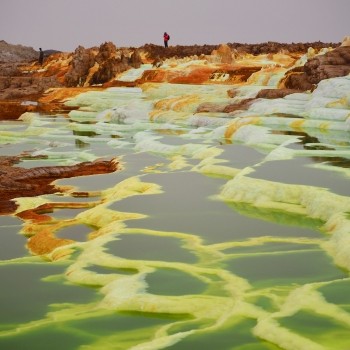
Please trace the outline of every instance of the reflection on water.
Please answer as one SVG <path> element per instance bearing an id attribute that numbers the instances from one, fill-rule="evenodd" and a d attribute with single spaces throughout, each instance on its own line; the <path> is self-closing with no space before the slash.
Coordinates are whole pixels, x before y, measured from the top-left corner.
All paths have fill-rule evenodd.
<path id="1" fill-rule="evenodd" d="M 87 240 L 87 238 L 88 234 L 92 232 L 93 228 L 86 226 L 80 225 L 76 225 L 78 226 L 71 226 L 67 228 L 60 230 L 58 234 L 56 236 L 59 238 L 67 239 L 71 239 L 76 241 L 80 241 L 82 242 Z"/>
<path id="2" fill-rule="evenodd" d="M 242 254 L 246 256 L 241 257 L 233 255 L 233 259 L 227 262 L 227 269 L 231 270 L 248 280 L 253 285 L 261 288 L 270 286 L 274 284 L 281 286 L 295 284 L 302 284 L 316 282 L 321 282 L 325 280 L 335 280 L 345 278 L 346 274 L 332 265 L 330 259 L 324 252 L 316 251 L 309 247 L 303 251 L 299 246 L 299 250 L 286 251 L 281 254 L 256 254 Z M 322 270 L 322 276 L 318 273 Z"/>
<path id="3" fill-rule="evenodd" d="M 335 133 L 333 132 L 336 136 L 337 134 L 341 137 L 334 137 L 335 145 L 321 143 L 320 140 L 316 137 L 311 136 L 305 132 L 289 131 L 279 131 L 278 133 L 289 135 L 300 136 L 300 144 L 304 146 L 302 147 L 307 150 L 336 150 L 337 146 L 346 147 L 350 147 L 350 142 L 348 138 L 348 133 L 343 133 L 339 132 Z M 350 168 L 350 158 L 335 157 L 331 157 L 313 156 L 309 158 L 318 163 L 325 162 L 331 165 L 339 167 Z"/>
<path id="4" fill-rule="evenodd" d="M 147 276 L 146 280 L 149 286 L 148 291 L 150 293 L 158 295 L 177 295 L 196 294 L 200 294 L 205 291 L 206 285 L 199 280 L 195 279 L 190 275 L 179 271 L 168 269 L 159 269 L 151 274 Z"/>
<path id="5" fill-rule="evenodd" d="M 1 232 L 0 237 L 0 255 L 2 260 L 7 260 L 17 258 L 24 256 L 28 254 L 25 246 L 26 240 L 23 236 L 18 233 L 21 227 L 17 221 L 15 225 L 6 225 L 5 219 L 0 221 L 4 221 L 0 229 Z"/>
<path id="6" fill-rule="evenodd" d="M 196 262 L 196 257 L 185 249 L 181 249 L 178 240 L 170 237 L 165 237 L 165 238 L 157 236 L 153 237 L 148 235 L 144 235 L 123 235 L 116 241 L 114 241 L 106 245 L 107 252 L 122 258 L 134 260 L 148 260 L 171 261 L 180 261 L 190 263 Z"/>
<path id="7" fill-rule="evenodd" d="M 251 174 L 251 177 L 256 178 L 285 183 L 315 186 L 329 189 L 331 192 L 346 196 L 350 195 L 349 179 L 338 175 L 329 171 L 311 167 L 313 161 L 306 158 L 298 158 L 284 161 L 275 161 L 263 164 L 254 168 L 255 172 Z"/>
<path id="8" fill-rule="evenodd" d="M 48 282 L 43 279 L 51 274 L 61 274 L 64 270 L 66 266 L 55 266 L 45 263 L 36 262 L 31 264 L 2 266 L 0 268 L 0 276 L 2 283 L 0 304 L 2 312 L 0 316 L 1 324 L 7 327 L 6 325 L 13 327 L 13 324 L 27 322 L 42 318 L 48 311 L 47 306 L 51 304 L 62 303 L 83 303 L 95 300 L 97 295 L 93 289 L 83 289 L 73 285 L 63 284 L 61 280 Z"/>
<path id="9" fill-rule="evenodd" d="M 349 229 L 349 134 L 341 131 L 285 130 L 276 126 L 251 138 L 225 140 L 216 115 L 208 116 L 204 125 L 191 126 L 181 110 L 172 110 L 170 104 L 182 104 L 175 99 L 160 104 L 164 109 L 155 123 L 145 119 L 152 97 L 158 101 L 155 86 L 146 97 L 140 89 L 115 88 L 102 94 L 99 103 L 87 101 L 100 95 L 81 96 L 85 106 L 94 105 L 97 110 L 88 114 L 75 110 L 69 118 L 34 115 L 19 127 L 11 122 L 1 124 L 8 132 L 2 140 L 0 151 L 8 155 L 27 151 L 46 158 L 34 160 L 25 159 L 18 165 L 28 167 L 74 164 L 103 157 L 119 160 L 120 168 L 116 173 L 63 179 L 54 182 L 64 192 L 33 199 L 18 199 L 23 210 L 32 209 L 38 216 L 31 219 L 20 219 L 14 215 L 1 218 L 0 257 L 0 276 L 2 287 L 0 326 L 0 349 L 46 349 L 49 340 L 52 348 L 77 349 L 242 349 L 350 349 L 350 319 L 348 239 Z M 35 256 L 27 244 L 44 253 L 41 257 Z M 44 203 L 52 203 L 45 210 L 35 209 Z M 174 96 L 179 96 L 182 88 L 174 86 Z M 167 99 L 170 92 L 163 92 Z"/>

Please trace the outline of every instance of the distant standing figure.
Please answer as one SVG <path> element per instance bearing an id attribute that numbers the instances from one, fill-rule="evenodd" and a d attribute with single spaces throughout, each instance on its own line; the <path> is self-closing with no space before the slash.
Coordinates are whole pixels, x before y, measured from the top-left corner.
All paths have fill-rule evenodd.
<path id="1" fill-rule="evenodd" d="M 164 37 L 164 47 L 167 48 L 168 46 L 168 41 L 170 40 L 170 36 L 171 35 L 167 34 L 167 32 L 164 32 L 163 39 Z"/>
<path id="2" fill-rule="evenodd" d="M 39 48 L 39 58 L 38 60 L 40 65 L 44 64 L 43 63 L 44 55 L 44 51 L 43 53 L 42 48 Z"/>

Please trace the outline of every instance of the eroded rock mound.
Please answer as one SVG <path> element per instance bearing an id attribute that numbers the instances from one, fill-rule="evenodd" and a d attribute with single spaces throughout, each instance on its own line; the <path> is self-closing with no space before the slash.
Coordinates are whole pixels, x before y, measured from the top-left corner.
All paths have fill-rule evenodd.
<path id="1" fill-rule="evenodd" d="M 256 97 L 257 98 L 273 99 L 278 98 L 282 98 L 286 96 L 291 94 L 300 92 L 300 90 L 292 89 L 263 89 L 259 91 Z"/>
<path id="2" fill-rule="evenodd" d="M 84 85 L 90 70 L 95 64 L 95 55 L 92 49 L 86 49 L 80 45 L 75 51 L 72 58 L 69 71 L 65 74 L 65 85 L 69 87 L 76 86 L 80 86 Z"/>
<path id="3" fill-rule="evenodd" d="M 217 62 L 225 64 L 232 64 L 234 60 L 233 55 L 233 53 L 230 48 L 227 44 L 221 44 L 218 49 L 213 51 L 210 56 L 214 56 L 216 58 Z"/>
<path id="4" fill-rule="evenodd" d="M 61 86 L 61 85 L 55 76 L 44 76 L 40 77 L 25 71 L 25 64 L 22 62 L 8 62 L 6 63 L 0 63 L 0 120 L 16 119 L 23 113 L 29 111 L 34 111 L 38 107 L 36 102 L 38 99 L 48 88 Z"/>
<path id="5" fill-rule="evenodd" d="M 128 62 L 127 58 L 123 55 L 121 56 L 123 57 L 119 58 L 112 57 L 108 59 L 101 64 L 99 68 L 93 75 L 90 82 L 92 84 L 102 84 L 107 82 L 113 79 L 117 74 L 122 72 L 128 69 Z"/>
<path id="6" fill-rule="evenodd" d="M 74 54 L 68 71 L 65 76 L 65 85 L 69 87 L 78 86 L 87 86 L 106 83 L 115 78 L 116 75 L 132 67 L 137 69 L 142 63 L 141 58 L 137 50 L 124 50 L 118 49 L 112 42 L 105 42 L 98 48 L 86 49 L 80 46 L 76 50 Z"/>
<path id="7" fill-rule="evenodd" d="M 247 98 L 249 99 L 244 99 L 238 102 L 229 104 L 221 104 L 209 102 L 203 103 L 198 106 L 196 110 L 196 113 L 200 113 L 207 112 L 211 113 L 214 112 L 229 113 L 233 113 L 237 111 L 247 110 L 251 104 L 255 101 L 255 98 Z"/>
<path id="8" fill-rule="evenodd" d="M 308 60 L 304 66 L 305 67 L 299 67 L 288 72 L 285 79 L 282 81 L 282 85 L 286 88 L 291 89 L 295 89 L 304 91 L 314 89 L 318 83 L 322 80 L 337 77 L 344 76 L 350 73 L 350 46 L 341 46 L 322 55 L 316 56 Z"/>
<path id="9" fill-rule="evenodd" d="M 343 40 L 341 46 L 350 46 L 350 36 L 345 36 Z"/>
<path id="10" fill-rule="evenodd" d="M 305 72 L 308 77 L 308 81 L 313 84 L 318 84 L 322 80 L 346 75 L 350 73 L 350 47 L 345 46 L 337 48 L 323 55 L 318 56 L 308 61 L 305 65 Z"/>
<path id="11" fill-rule="evenodd" d="M 36 51 L 31 47 L 25 47 L 27 46 L 9 44 L 5 41 L 4 40 L 0 40 L 0 61 L 5 62 L 13 62 L 30 61 L 34 60 L 38 58 L 38 52 Z"/>
<path id="12" fill-rule="evenodd" d="M 109 42 L 110 43 L 105 43 L 100 46 L 99 51 L 95 59 L 98 65 L 96 72 L 92 76 L 90 83 L 93 84 L 102 84 L 114 78 L 116 74 L 124 71 L 128 69 L 128 59 L 123 53 L 119 54 L 116 47 L 113 43 Z"/>

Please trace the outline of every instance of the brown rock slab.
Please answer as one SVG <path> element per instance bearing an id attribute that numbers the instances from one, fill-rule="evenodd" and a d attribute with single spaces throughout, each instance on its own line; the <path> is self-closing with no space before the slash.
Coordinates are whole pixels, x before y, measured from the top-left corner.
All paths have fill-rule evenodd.
<path id="1" fill-rule="evenodd" d="M 52 193 L 60 192 L 62 190 L 51 183 L 59 178 L 65 178 L 96 174 L 103 174 L 112 172 L 118 170 L 118 163 L 114 160 L 107 161 L 105 160 L 99 160 L 92 162 L 85 162 L 70 166 L 62 166 L 38 167 L 29 169 L 12 166 L 24 156 L 16 157 L 0 157 L 0 215 L 7 215 L 15 210 L 16 206 L 12 203 L 8 203 L 13 199 L 19 197 L 32 197 Z"/>
<path id="2" fill-rule="evenodd" d="M 308 60 L 305 65 L 297 70 L 294 69 L 286 73 L 286 75 L 281 84 L 284 87 L 290 89 L 295 89 L 303 91 L 314 89 L 321 80 L 337 77 L 344 76 L 350 73 L 350 46 L 343 46 L 335 48 L 334 50 L 328 52 L 323 55 L 316 56 Z"/>
<path id="3" fill-rule="evenodd" d="M 300 92 L 300 90 L 294 89 L 264 89 L 260 90 L 256 97 L 257 98 L 274 99 L 278 98 L 282 98 L 286 96 L 291 94 Z"/>

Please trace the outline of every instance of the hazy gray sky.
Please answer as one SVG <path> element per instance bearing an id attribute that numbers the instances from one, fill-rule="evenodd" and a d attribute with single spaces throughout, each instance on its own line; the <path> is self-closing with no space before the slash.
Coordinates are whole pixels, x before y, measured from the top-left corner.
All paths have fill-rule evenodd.
<path id="1" fill-rule="evenodd" d="M 255 43 L 270 41 L 287 42 L 310 42 L 319 40 L 325 42 L 340 42 L 344 36 L 350 35 L 349 15 L 350 11 L 350 0 L 181 0 L 0 0 L 0 39 L 12 44 L 20 44 L 34 48 L 55 49 L 65 51 L 72 51 L 79 45 L 86 47 L 98 46 L 105 41 L 112 41 L 117 46 L 140 46 L 146 43 L 162 44 L 162 35 L 165 30 L 171 35 L 170 45 L 209 44 L 217 44 L 230 42 Z"/>

